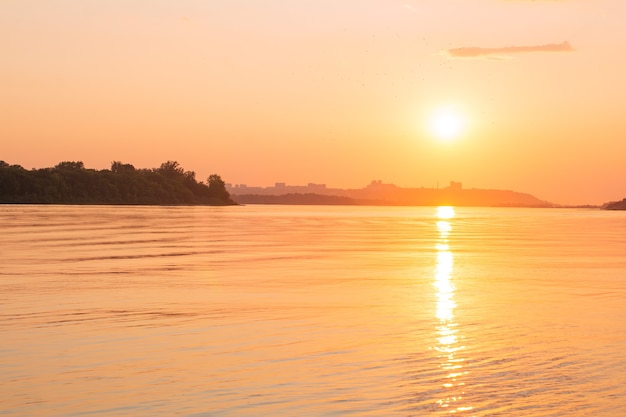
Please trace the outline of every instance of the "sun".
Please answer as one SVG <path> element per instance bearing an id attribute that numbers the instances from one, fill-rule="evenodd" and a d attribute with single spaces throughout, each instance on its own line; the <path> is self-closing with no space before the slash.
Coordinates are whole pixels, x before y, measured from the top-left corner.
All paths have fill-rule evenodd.
<path id="1" fill-rule="evenodd" d="M 430 129 L 437 139 L 444 141 L 449 141 L 455 139 L 461 135 L 465 126 L 465 121 L 461 112 L 456 108 L 452 106 L 445 106 L 447 107 L 442 107 L 434 111 L 430 120 Z"/>

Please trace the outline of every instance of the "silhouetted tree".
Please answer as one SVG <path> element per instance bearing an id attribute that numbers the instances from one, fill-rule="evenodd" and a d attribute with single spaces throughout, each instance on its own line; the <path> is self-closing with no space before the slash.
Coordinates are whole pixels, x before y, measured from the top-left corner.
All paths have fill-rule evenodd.
<path id="1" fill-rule="evenodd" d="M 54 167 L 57 169 L 84 169 L 84 165 L 82 161 L 64 161 L 62 162 L 61 162 Z"/>
<path id="2" fill-rule="evenodd" d="M 111 172 L 116 173 L 125 172 L 129 172 L 135 171 L 135 167 L 131 164 L 124 164 L 119 161 L 113 161 L 111 165 Z"/>
<path id="3" fill-rule="evenodd" d="M 184 174 L 184 170 L 177 161 L 169 161 L 162 163 L 160 168 L 156 171 L 163 175 L 170 178 L 176 178 L 180 177 Z"/>
<path id="4" fill-rule="evenodd" d="M 217 198 L 226 200 L 230 199 L 229 193 L 226 189 L 225 183 L 218 174 L 212 174 L 207 179 L 209 191 L 209 195 Z"/>
<path id="5" fill-rule="evenodd" d="M 185 180 L 189 182 L 194 183 L 196 182 L 195 175 L 196 175 L 194 171 L 185 171 L 184 174 Z"/>

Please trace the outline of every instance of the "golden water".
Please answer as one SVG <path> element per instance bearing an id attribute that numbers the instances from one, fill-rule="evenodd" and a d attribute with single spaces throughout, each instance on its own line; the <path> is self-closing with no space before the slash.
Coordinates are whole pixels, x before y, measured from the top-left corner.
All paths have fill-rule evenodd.
<path id="1" fill-rule="evenodd" d="M 256 206 L 214 207 L 0 206 L 0 416 L 421 416 L 458 414 L 472 416 L 623 416 L 626 404 L 626 212 L 561 209 L 522 209 Z"/>

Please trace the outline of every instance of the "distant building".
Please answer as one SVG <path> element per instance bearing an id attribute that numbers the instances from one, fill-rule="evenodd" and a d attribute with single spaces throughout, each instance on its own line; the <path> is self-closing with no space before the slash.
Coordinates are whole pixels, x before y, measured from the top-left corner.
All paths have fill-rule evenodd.
<path id="1" fill-rule="evenodd" d="M 322 184 L 308 183 L 307 188 L 310 190 L 325 190 L 326 188 L 326 184 Z"/>
<path id="2" fill-rule="evenodd" d="M 393 184 L 386 184 L 381 181 L 383 180 L 373 180 L 366 188 L 366 189 L 373 190 L 383 190 L 388 189 L 386 190 L 398 188 Z"/>
<path id="3" fill-rule="evenodd" d="M 247 187 L 247 185 L 243 184 L 235 184 L 227 183 L 226 186 L 227 189 L 246 189 Z"/>
<path id="4" fill-rule="evenodd" d="M 459 191 L 457 190 L 462 190 L 462 182 L 459 182 L 451 181 L 449 187 L 449 189 Z"/>

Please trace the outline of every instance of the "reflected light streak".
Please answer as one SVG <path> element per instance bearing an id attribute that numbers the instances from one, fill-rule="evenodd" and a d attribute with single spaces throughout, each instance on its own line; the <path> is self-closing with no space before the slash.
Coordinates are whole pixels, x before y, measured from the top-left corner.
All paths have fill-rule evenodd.
<path id="1" fill-rule="evenodd" d="M 474 407 L 458 404 L 462 401 L 464 393 L 463 388 L 465 384 L 460 379 L 468 373 L 463 370 L 464 359 L 455 357 L 466 347 L 459 344 L 457 325 L 454 321 L 454 310 L 456 306 L 454 299 L 456 288 L 452 280 L 454 257 L 448 242 L 448 238 L 453 229 L 450 221 L 455 215 L 454 207 L 445 206 L 438 207 L 436 216 L 440 220 L 436 223 L 439 234 L 439 240 L 436 245 L 437 253 L 437 261 L 435 269 L 435 278 L 434 285 L 437 291 L 436 316 L 440 324 L 436 327 L 438 345 L 434 349 L 440 353 L 441 369 L 448 371 L 442 386 L 449 391 L 447 396 L 437 401 L 438 405 L 452 414 L 470 412 Z"/>
<path id="2" fill-rule="evenodd" d="M 452 229 L 450 223 L 447 221 L 440 221 L 436 223 L 440 234 L 440 238 L 443 239 L 447 239 L 447 238 L 449 234 Z"/>
<path id="3" fill-rule="evenodd" d="M 437 248 L 441 248 L 437 254 L 437 263 L 435 273 L 435 286 L 437 289 L 437 308 L 436 317 L 443 321 L 449 321 L 453 319 L 453 311 L 456 306 L 453 298 L 455 289 L 454 285 L 450 279 L 453 267 L 453 256 L 447 244 L 440 244 Z"/>

